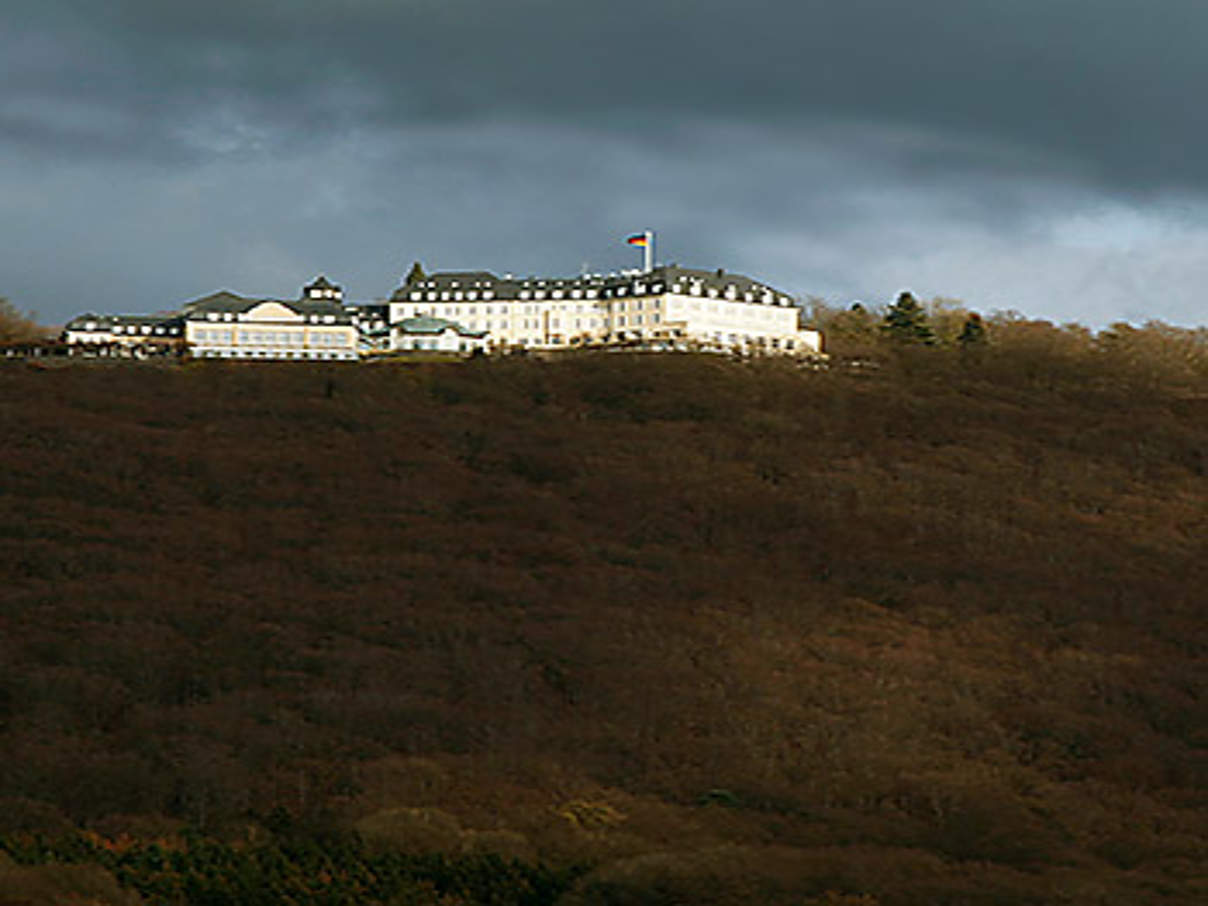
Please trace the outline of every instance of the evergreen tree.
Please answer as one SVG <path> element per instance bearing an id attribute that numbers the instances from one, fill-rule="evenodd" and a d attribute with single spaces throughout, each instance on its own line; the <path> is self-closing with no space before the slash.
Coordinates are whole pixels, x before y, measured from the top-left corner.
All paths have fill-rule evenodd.
<path id="1" fill-rule="evenodd" d="M 987 338 L 985 325 L 979 313 L 974 312 L 969 314 L 956 340 L 963 349 L 983 345 Z"/>
<path id="2" fill-rule="evenodd" d="M 425 280 L 427 276 L 420 262 L 415 260 L 408 273 L 405 282 L 408 284 L 413 284 Z"/>
<path id="3" fill-rule="evenodd" d="M 935 334 L 927 322 L 926 312 L 921 303 L 909 292 L 902 292 L 888 310 L 880 328 L 885 335 L 895 340 L 930 345 L 935 343 Z"/>

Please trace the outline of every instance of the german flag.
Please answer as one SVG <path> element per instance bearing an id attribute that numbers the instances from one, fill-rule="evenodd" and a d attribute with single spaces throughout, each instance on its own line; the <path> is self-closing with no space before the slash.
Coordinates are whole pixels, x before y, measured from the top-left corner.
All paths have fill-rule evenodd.
<path id="1" fill-rule="evenodd" d="M 625 240 L 630 246 L 645 247 L 649 246 L 649 239 L 648 234 L 643 233 L 631 235 Z"/>

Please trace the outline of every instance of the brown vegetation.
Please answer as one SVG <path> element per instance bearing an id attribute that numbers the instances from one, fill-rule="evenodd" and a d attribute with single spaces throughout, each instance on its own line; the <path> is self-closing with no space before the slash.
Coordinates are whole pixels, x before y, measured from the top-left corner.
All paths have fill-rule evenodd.
<path id="1" fill-rule="evenodd" d="M 22 313 L 6 298 L 0 296 L 0 344 L 25 342 L 44 339 L 48 338 L 50 332 L 37 324 L 34 318 Z"/>
<path id="2" fill-rule="evenodd" d="M 368 844 L 590 864 L 568 903 L 1200 903 L 1208 890 L 1208 675 L 1204 626 L 1208 361 L 1202 336 L 1157 326 L 1099 334 L 1004 318 L 987 319 L 989 341 L 975 350 L 946 345 L 964 320 L 956 316 L 935 346 L 897 347 L 845 312 L 863 364 L 814 373 L 780 361 L 735 363 L 708 356 L 626 356 L 329 369 L 283 365 L 0 369 L 0 576 L 0 831 L 91 829 L 156 837 L 187 825 L 231 839 L 251 839 L 275 808 L 314 826 L 360 827 Z"/>

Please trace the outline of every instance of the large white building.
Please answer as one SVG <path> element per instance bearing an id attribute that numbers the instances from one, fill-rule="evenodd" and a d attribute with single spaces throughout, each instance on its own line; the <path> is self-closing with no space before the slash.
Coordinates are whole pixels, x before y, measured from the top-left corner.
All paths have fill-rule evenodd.
<path id="1" fill-rule="evenodd" d="M 631 343 L 670 348 L 703 348 L 757 353 L 810 354 L 821 353 L 820 333 L 802 328 L 799 309 L 790 297 L 752 279 L 720 270 L 708 271 L 671 266 L 611 275 L 589 275 L 571 278 L 499 277 L 486 271 L 444 272 L 413 277 L 396 290 L 389 300 L 386 320 L 392 324 L 421 315 L 455 321 L 470 331 L 486 331 L 490 347 L 552 349 L 586 345 Z"/>
<path id="2" fill-rule="evenodd" d="M 223 291 L 183 305 L 184 338 L 191 355 L 198 358 L 355 361 L 359 358 L 359 332 L 352 315 L 341 303 L 343 293 L 322 277 L 303 289 L 301 300 L 251 299 Z"/>
<path id="3" fill-rule="evenodd" d="M 610 274 L 562 278 L 497 276 L 484 270 L 423 274 L 418 267 L 387 301 L 345 305 L 342 289 L 321 276 L 303 288 L 299 300 L 249 298 L 223 291 L 186 303 L 177 311 L 155 316 L 79 316 L 66 327 L 67 342 L 101 345 L 162 344 L 198 358 L 353 361 L 367 354 L 427 352 L 466 354 L 487 350 L 549 350 L 603 346 L 632 346 L 651 349 L 711 350 L 753 354 L 808 356 L 821 354 L 821 335 L 802 326 L 800 309 L 789 296 L 743 275 L 668 266 Z"/>
<path id="4" fill-rule="evenodd" d="M 224 290 L 187 303 L 178 311 L 156 316 L 84 314 L 67 323 L 63 340 L 72 345 L 147 347 L 156 344 L 177 346 L 196 358 L 354 361 L 358 359 L 360 334 L 353 312 L 342 305 L 342 290 L 321 276 L 304 288 L 298 300 L 248 298 Z"/>

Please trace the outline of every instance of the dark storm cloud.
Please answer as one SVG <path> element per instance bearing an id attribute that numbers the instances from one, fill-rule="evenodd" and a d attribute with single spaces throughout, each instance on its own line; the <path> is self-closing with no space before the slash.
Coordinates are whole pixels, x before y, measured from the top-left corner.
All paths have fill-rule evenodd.
<path id="1" fill-rule="evenodd" d="M 1194 99 L 1208 72 L 1201 46 L 1208 8 L 1193 0 L 1019 0 L 996 4 L 954 0 L 747 0 L 616 0 L 604 5 L 542 0 L 219 0 L 188 4 L 134 0 L 18 1 L 20 27 L 6 40 L 6 56 L 26 42 L 59 44 L 71 54 L 65 64 L 25 85 L 18 71 L 5 92 L 11 97 L 94 105 L 117 121 L 138 124 L 147 153 L 188 152 L 190 130 L 214 108 L 261 124 L 283 142 L 315 129 L 513 115 L 656 133 L 669 121 L 701 117 L 808 123 L 830 120 L 892 122 L 990 138 L 1007 148 L 1062 157 L 1087 175 L 1129 186 L 1208 181 L 1208 168 L 1198 151 L 1208 133 Z M 9 115 L 0 124 L 5 134 L 73 148 L 83 135 Z M 919 169 L 947 167 L 945 159 L 919 159 Z M 102 149 L 110 139 L 97 128 Z"/>
<path id="2" fill-rule="evenodd" d="M 148 312 L 222 286 L 251 293 L 288 294 L 319 270 L 329 270 L 358 299 L 387 293 L 414 257 L 431 267 L 571 274 L 583 263 L 606 270 L 635 263 L 618 238 L 641 227 L 658 229 L 660 260 L 746 271 L 798 293 L 884 301 L 906 286 L 926 295 L 963 296 L 970 304 L 1101 323 L 1121 317 L 1196 321 L 1208 242 L 1208 168 L 1199 152 L 1208 131 L 1197 97 L 1208 67 L 1200 49 L 1208 8 L 1190 0 L 1018 0 L 994 4 L 972 0 L 615 0 L 605 5 L 556 0 L 7 0 L 0 44 L 0 293 L 57 320 L 84 308 Z"/>

